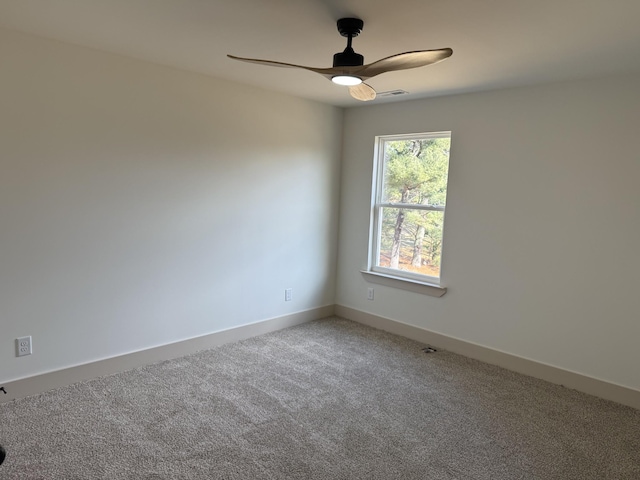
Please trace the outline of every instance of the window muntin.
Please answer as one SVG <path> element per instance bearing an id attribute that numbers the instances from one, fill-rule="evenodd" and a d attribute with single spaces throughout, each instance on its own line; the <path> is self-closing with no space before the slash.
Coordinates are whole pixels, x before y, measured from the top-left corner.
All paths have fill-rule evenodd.
<path id="1" fill-rule="evenodd" d="M 447 132 L 376 137 L 375 171 L 370 266 L 371 271 L 432 283 L 439 284 L 442 253 L 442 236 L 445 210 L 451 133 Z"/>

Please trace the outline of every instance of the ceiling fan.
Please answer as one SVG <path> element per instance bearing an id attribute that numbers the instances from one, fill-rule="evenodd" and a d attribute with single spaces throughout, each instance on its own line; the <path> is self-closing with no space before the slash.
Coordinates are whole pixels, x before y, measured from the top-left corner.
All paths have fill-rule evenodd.
<path id="1" fill-rule="evenodd" d="M 367 101 L 375 99 L 376 93 L 374 89 L 363 81 L 376 76 L 388 72 L 414 68 L 425 66 L 439 62 L 451 56 L 453 52 L 451 48 L 447 48 L 406 52 L 390 56 L 364 66 L 364 57 L 353 50 L 352 45 L 352 39 L 360 34 L 365 22 L 357 18 L 342 18 L 337 21 L 337 27 L 340 34 L 348 39 L 345 50 L 334 55 L 332 68 L 318 68 L 274 61 L 239 57 L 228 54 L 230 59 L 270 66 L 300 68 L 317 73 L 337 84 L 348 86 L 350 95 L 358 100 Z"/>

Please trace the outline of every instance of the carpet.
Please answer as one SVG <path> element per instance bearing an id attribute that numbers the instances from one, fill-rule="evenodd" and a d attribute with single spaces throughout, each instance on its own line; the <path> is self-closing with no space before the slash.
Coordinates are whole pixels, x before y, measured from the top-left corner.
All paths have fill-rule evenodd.
<path id="1" fill-rule="evenodd" d="M 1 479 L 381 479 L 506 479 L 640 479 L 640 411 L 444 351 L 424 353 L 422 344 L 336 317 L 309 323 L 167 361 L 81 383 L 0 405 L 0 443 L 8 450 L 5 462 L 0 468 Z"/>

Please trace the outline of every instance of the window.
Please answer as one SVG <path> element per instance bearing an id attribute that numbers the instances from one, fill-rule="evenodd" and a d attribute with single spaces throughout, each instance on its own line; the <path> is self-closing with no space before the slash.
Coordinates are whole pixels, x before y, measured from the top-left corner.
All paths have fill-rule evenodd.
<path id="1" fill-rule="evenodd" d="M 443 231 L 446 200 L 451 132 L 406 135 L 384 136 L 376 138 L 374 182 L 369 272 L 431 284 L 440 285 Z"/>

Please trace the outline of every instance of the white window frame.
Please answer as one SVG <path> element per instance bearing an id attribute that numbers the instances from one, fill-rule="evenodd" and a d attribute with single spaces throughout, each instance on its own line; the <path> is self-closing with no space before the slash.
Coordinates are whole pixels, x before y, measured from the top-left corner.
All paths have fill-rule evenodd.
<path id="1" fill-rule="evenodd" d="M 438 211 L 445 213 L 446 205 L 431 205 L 390 203 L 382 202 L 385 163 L 384 158 L 384 143 L 391 141 L 395 141 L 440 138 L 451 138 L 451 131 L 376 136 L 375 140 L 370 229 L 369 253 L 367 270 L 362 272 L 368 281 L 424 293 L 435 296 L 441 296 L 447 291 L 441 284 L 441 277 L 436 277 L 403 270 L 379 266 L 381 231 L 382 227 L 381 214 L 383 208 L 403 208 L 415 210 Z M 441 256 L 444 256 L 444 240 L 443 242 Z"/>

